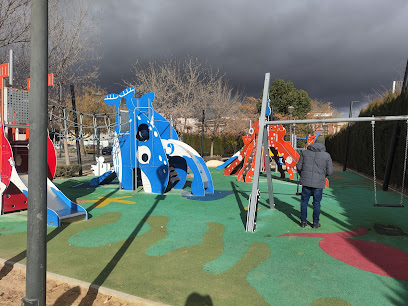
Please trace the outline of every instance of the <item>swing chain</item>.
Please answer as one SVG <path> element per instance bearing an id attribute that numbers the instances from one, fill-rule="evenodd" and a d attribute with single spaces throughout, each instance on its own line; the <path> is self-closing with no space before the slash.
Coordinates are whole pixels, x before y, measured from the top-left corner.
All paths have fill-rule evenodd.
<path id="1" fill-rule="evenodd" d="M 372 129 L 372 143 L 373 155 L 372 153 L 373 159 L 373 173 L 374 191 L 374 202 L 376 206 L 377 204 L 377 199 L 376 180 L 376 174 L 375 151 L 375 120 L 371 121 Z"/>
<path id="2" fill-rule="evenodd" d="M 407 129 L 406 127 L 406 140 L 405 145 L 404 160 L 404 164 L 402 182 L 402 187 L 400 199 L 400 204 L 402 207 L 403 200 L 405 183 L 406 171 L 407 160 L 408 150 L 408 119 L 406 122 Z"/>

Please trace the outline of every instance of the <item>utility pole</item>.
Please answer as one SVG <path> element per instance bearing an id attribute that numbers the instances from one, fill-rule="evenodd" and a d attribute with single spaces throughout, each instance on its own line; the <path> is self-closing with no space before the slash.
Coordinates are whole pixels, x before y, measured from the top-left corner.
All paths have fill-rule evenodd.
<path id="1" fill-rule="evenodd" d="M 203 153 L 204 137 L 204 132 L 205 116 L 205 111 L 203 108 L 202 113 L 202 122 L 201 139 L 201 157 L 203 157 Z"/>
<path id="2" fill-rule="evenodd" d="M 46 256 L 47 252 L 46 247 L 47 219 L 47 134 L 48 112 L 48 0 L 31 0 L 31 36 L 30 43 L 31 53 L 30 60 L 31 90 L 29 95 L 30 101 L 29 106 L 30 146 L 29 159 L 28 198 L 27 229 L 27 255 L 26 278 L 26 295 L 22 300 L 22 305 L 46 305 L 46 273 L 47 267 Z"/>

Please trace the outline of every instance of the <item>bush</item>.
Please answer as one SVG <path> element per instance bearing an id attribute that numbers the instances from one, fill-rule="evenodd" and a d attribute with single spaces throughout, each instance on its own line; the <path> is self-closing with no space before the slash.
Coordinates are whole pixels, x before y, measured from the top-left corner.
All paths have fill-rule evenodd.
<path id="1" fill-rule="evenodd" d="M 56 177 L 68 177 L 79 176 L 79 173 L 82 168 L 83 167 L 79 164 L 75 164 L 71 165 L 57 165 L 55 176 Z"/>
<path id="2" fill-rule="evenodd" d="M 230 156 L 234 154 L 243 147 L 243 142 L 242 137 L 237 138 L 231 137 L 227 137 L 216 137 L 214 140 L 214 150 L 213 154 L 221 156 Z M 201 155 L 201 134 L 183 134 L 183 141 L 192 147 Z M 210 154 L 211 142 L 210 138 L 204 137 L 203 142 L 203 156 L 209 156 Z"/>
<path id="3" fill-rule="evenodd" d="M 347 167 L 373 177 L 372 131 L 371 122 L 358 122 L 350 124 L 350 132 L 348 156 Z M 388 159 L 395 122 L 389 121 L 379 122 L 375 122 L 375 142 L 376 176 L 379 180 L 383 180 Z M 360 112 L 360 117 L 383 116 L 388 116 L 405 115 L 407 112 L 408 95 L 401 97 L 394 94 L 387 94 L 384 98 L 375 100 L 366 108 Z M 390 181 L 390 185 L 399 188 L 402 180 L 406 133 L 406 122 L 398 122 L 398 132 L 399 140 L 397 144 Z M 344 160 L 345 146 L 347 134 L 346 128 L 334 135 L 330 136 L 326 139 L 326 146 L 327 150 L 332 156 L 333 160 L 343 164 Z"/>

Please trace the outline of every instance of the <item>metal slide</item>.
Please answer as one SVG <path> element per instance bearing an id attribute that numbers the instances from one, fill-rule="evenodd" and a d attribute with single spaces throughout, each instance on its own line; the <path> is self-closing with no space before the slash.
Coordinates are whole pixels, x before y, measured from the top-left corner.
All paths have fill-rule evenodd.
<path id="1" fill-rule="evenodd" d="M 62 223 L 69 223 L 73 221 L 84 220 L 88 219 L 88 214 L 86 210 L 81 206 L 75 203 L 70 200 L 54 185 L 52 181 L 47 178 L 47 224 L 53 226 L 59 227 Z M 28 174 L 19 175 L 22 182 L 28 187 Z"/>

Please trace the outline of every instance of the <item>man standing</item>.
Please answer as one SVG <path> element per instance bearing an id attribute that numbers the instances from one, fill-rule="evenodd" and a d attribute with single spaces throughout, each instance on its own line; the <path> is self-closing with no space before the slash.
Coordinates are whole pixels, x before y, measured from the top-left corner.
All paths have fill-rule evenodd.
<path id="1" fill-rule="evenodd" d="M 307 224 L 307 207 L 310 197 L 313 196 L 313 228 L 320 228 L 319 218 L 323 187 L 325 187 L 325 178 L 333 173 L 333 169 L 332 160 L 330 154 L 326 152 L 325 146 L 321 143 L 315 142 L 307 147 L 300 155 L 299 161 L 296 166 L 298 172 L 300 176 L 300 184 L 302 185 L 301 206 L 301 227 L 304 228 Z"/>

